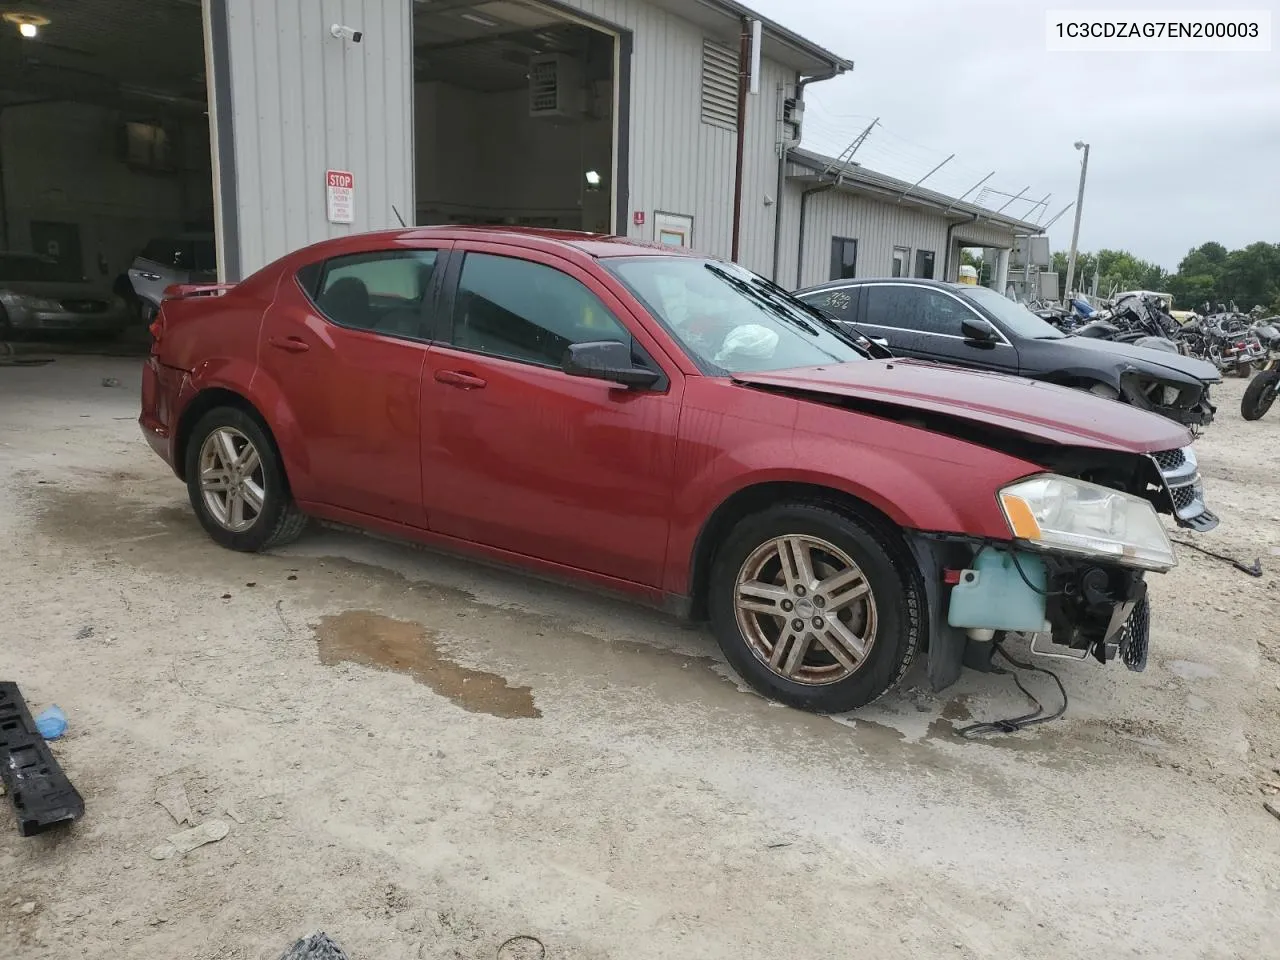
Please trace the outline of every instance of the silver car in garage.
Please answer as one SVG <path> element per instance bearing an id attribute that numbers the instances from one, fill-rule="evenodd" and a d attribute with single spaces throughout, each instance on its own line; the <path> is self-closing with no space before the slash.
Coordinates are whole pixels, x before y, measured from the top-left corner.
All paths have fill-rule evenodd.
<path id="1" fill-rule="evenodd" d="M 152 239 L 136 257 L 127 274 L 138 299 L 142 319 L 148 323 L 153 318 L 163 298 L 164 290 L 173 284 L 200 283 L 211 283 L 217 280 L 214 236 L 207 233 L 186 233 Z"/>
<path id="2" fill-rule="evenodd" d="M 106 287 L 71 273 L 56 260 L 30 253 L 0 251 L 0 340 L 42 334 L 75 334 L 115 336 L 123 332 L 132 319 L 125 301 Z"/>

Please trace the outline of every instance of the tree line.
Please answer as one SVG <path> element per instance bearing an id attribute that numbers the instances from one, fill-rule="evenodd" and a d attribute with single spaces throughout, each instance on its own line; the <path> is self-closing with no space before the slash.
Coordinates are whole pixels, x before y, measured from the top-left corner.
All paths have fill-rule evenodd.
<path id="1" fill-rule="evenodd" d="M 1268 313 L 1280 313 L 1280 243 L 1257 242 L 1231 252 L 1218 242 L 1208 242 L 1189 251 L 1173 274 L 1124 250 L 1105 250 L 1078 254 L 1074 287 L 1089 291 L 1097 274 L 1097 295 L 1104 297 L 1118 291 L 1147 290 L 1171 294 L 1178 309 L 1199 309 L 1204 302 L 1214 304 L 1234 301 L 1239 309 L 1246 312 L 1258 304 L 1268 309 Z M 1060 252 L 1053 254 L 1053 268 L 1065 285 L 1068 253 Z"/>

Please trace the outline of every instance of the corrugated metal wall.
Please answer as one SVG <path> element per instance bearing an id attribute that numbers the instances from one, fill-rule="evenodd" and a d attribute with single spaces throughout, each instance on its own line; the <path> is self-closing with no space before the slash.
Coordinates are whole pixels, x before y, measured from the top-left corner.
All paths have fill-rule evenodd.
<path id="1" fill-rule="evenodd" d="M 223 216 L 223 226 L 238 249 L 240 278 L 293 249 L 328 237 L 397 225 L 392 205 L 408 218 L 412 211 L 412 103 L 410 2 L 403 0 L 221 0 L 225 16 L 229 77 L 215 76 L 215 83 L 227 84 L 234 132 L 234 217 Z M 326 216 L 325 171 L 330 168 L 349 170 L 355 177 L 354 225 L 329 224 Z M 365 32 L 360 44 L 331 37 L 329 27 L 337 22 Z"/>
<path id="2" fill-rule="evenodd" d="M 797 286 L 799 219 L 801 196 L 808 185 L 789 181 L 786 188 L 782 235 L 784 239 L 779 283 L 788 288 L 806 287 L 830 279 L 832 238 L 841 237 L 858 240 L 857 277 L 891 277 L 894 247 L 910 248 L 910 271 L 914 273 L 917 250 L 934 251 L 935 280 L 956 279 L 961 241 L 966 246 L 1011 247 L 1012 232 L 990 224 L 962 224 L 953 231 L 950 276 L 942 276 L 947 259 L 947 229 L 950 222 L 939 214 L 834 190 L 811 194 L 807 203 L 803 269 Z"/>
<path id="3" fill-rule="evenodd" d="M 736 133 L 701 122 L 700 100 L 703 39 L 714 39 L 737 51 L 737 30 L 711 37 L 701 27 L 640 0 L 566 0 L 561 4 L 633 33 L 630 122 L 630 172 L 628 210 L 646 212 L 645 226 L 628 226 L 631 237 L 652 240 L 654 210 L 694 217 L 694 244 L 700 250 L 725 257 L 731 253 Z M 776 151 L 779 84 L 794 83 L 794 74 L 777 64 L 764 60 L 759 94 L 749 97 L 740 261 L 767 276 L 773 268 L 774 207 L 765 205 L 766 196 L 775 199 L 778 164 Z"/>
<path id="4" fill-rule="evenodd" d="M 239 254 L 238 275 L 243 276 L 292 249 L 330 236 L 396 225 L 392 204 L 411 220 L 413 208 L 413 106 L 411 0 L 212 0 L 215 10 L 224 10 L 228 68 L 214 81 L 226 84 L 234 134 L 234 190 L 223 202 L 235 215 L 223 218 L 223 230 Z M 564 0 L 558 5 L 632 33 L 628 210 L 646 213 L 644 226 L 627 225 L 630 236 L 652 240 L 655 211 L 693 216 L 695 247 L 718 256 L 731 254 L 736 133 L 700 121 L 702 46 L 707 30 L 642 0 Z M 767 275 L 772 274 L 778 166 L 776 150 L 780 89 L 794 83 L 794 74 L 779 64 L 764 59 L 759 93 L 749 99 L 740 262 Z M 355 174 L 355 223 L 349 227 L 326 222 L 324 172 L 328 167 L 349 170 Z M 328 27 L 337 22 L 365 31 L 360 45 L 331 38 Z M 724 34 L 709 37 L 737 51 L 738 28 L 727 20 Z"/>

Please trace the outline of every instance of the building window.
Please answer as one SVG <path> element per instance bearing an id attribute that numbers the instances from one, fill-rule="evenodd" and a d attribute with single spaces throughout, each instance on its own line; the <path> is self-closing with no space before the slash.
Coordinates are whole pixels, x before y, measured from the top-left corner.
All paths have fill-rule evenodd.
<path id="1" fill-rule="evenodd" d="M 853 279 L 856 275 L 857 249 L 857 239 L 832 237 L 831 280 L 846 279 Z"/>
<path id="2" fill-rule="evenodd" d="M 915 278 L 934 279 L 935 275 L 935 251 L 917 250 L 915 264 Z"/>
<path id="3" fill-rule="evenodd" d="M 892 277 L 897 278 L 908 276 L 909 263 L 910 259 L 910 248 L 904 247 L 895 247 L 893 251 L 893 256 Z"/>
<path id="4" fill-rule="evenodd" d="M 701 118 L 704 123 L 730 130 L 736 130 L 739 74 L 738 55 L 731 49 L 709 41 L 703 41 L 701 99 Z"/>

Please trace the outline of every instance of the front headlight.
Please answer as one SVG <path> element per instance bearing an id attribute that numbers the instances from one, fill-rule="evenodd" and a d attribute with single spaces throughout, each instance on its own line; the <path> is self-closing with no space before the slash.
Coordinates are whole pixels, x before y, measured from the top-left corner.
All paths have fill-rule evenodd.
<path id="1" fill-rule="evenodd" d="M 16 298 L 20 304 L 28 310 L 41 311 L 51 311 L 56 312 L 62 310 L 60 302 L 54 299 L 28 296 L 20 296 Z"/>
<path id="2" fill-rule="evenodd" d="M 1014 537 L 1033 547 L 1073 553 L 1163 573 L 1176 565 L 1171 543 L 1155 509 L 1147 500 L 1105 487 L 1059 475 L 1047 474 L 1020 481 L 1002 489 L 999 494 L 1000 503 Z"/>

